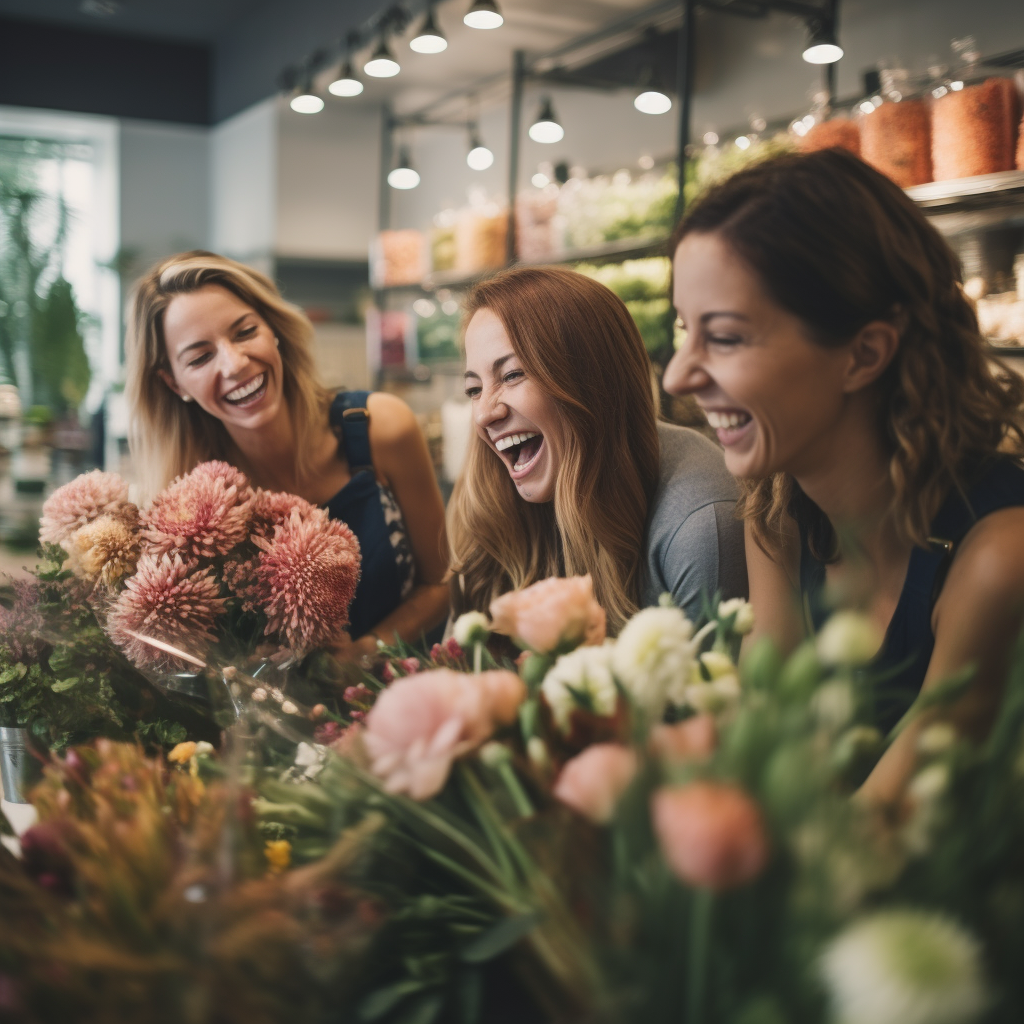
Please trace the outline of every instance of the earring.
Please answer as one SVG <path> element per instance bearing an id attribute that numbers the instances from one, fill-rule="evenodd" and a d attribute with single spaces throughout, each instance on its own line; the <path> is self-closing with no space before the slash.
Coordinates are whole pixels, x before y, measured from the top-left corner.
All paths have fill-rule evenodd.
<path id="1" fill-rule="evenodd" d="M 181 398 L 182 398 L 183 402 L 189 403 L 195 400 L 192 397 L 186 394 L 182 394 Z"/>
<path id="2" fill-rule="evenodd" d="M 279 337 L 275 336 L 275 347 L 280 347 L 280 341 Z"/>

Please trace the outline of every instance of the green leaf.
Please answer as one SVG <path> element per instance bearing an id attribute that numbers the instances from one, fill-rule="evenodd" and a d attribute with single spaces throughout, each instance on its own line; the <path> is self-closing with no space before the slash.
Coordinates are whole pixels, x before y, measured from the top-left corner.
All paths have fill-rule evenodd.
<path id="1" fill-rule="evenodd" d="M 531 913 L 503 919 L 461 951 L 461 959 L 467 963 L 483 963 L 507 951 L 527 935 L 540 922 L 540 914 Z"/>
<path id="2" fill-rule="evenodd" d="M 387 1014 L 411 994 L 421 991 L 423 987 L 422 981 L 409 979 L 404 980 L 372 992 L 363 1000 L 358 1009 L 359 1020 L 372 1021 L 379 1019 Z"/>
<path id="3" fill-rule="evenodd" d="M 458 996 L 463 1024 L 476 1024 L 479 1018 L 482 1001 L 482 988 L 483 980 L 482 973 L 476 969 L 470 969 L 463 972 L 459 981 Z"/>
<path id="4" fill-rule="evenodd" d="M 56 693 L 63 693 L 72 689 L 78 685 L 80 681 L 79 677 L 74 676 L 64 679 L 59 679 L 50 684 L 51 690 Z"/>

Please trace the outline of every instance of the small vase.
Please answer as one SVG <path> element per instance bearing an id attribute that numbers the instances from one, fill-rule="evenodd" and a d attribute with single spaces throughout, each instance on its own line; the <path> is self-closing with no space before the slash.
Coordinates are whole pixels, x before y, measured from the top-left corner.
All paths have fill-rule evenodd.
<path id="1" fill-rule="evenodd" d="M 34 755 L 32 746 L 27 729 L 16 727 L 0 727 L 0 776 L 2 780 L 3 799 L 10 803 L 29 803 L 27 793 L 41 777 L 41 764 Z"/>

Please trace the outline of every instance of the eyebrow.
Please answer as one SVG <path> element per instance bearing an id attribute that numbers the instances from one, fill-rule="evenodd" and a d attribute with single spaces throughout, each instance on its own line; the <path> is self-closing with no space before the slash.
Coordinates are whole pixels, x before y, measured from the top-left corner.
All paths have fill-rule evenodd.
<path id="1" fill-rule="evenodd" d="M 733 311 L 723 310 L 721 311 L 713 311 L 705 313 L 699 318 L 702 324 L 717 316 L 725 316 L 746 321 L 750 318 L 743 314 Z"/>
<path id="2" fill-rule="evenodd" d="M 180 359 L 190 350 L 210 343 L 207 339 L 200 339 L 180 349 L 176 354 L 176 359 Z M 230 331 L 236 328 L 247 316 L 252 315 L 252 311 L 247 311 L 230 324 L 228 330 Z"/>
<path id="3" fill-rule="evenodd" d="M 515 353 L 509 353 L 497 359 L 492 363 L 491 370 L 492 374 L 497 374 L 503 364 L 509 360 L 515 357 Z M 477 379 L 481 379 L 479 374 L 471 370 L 467 370 L 464 374 L 464 378 L 468 378 L 472 377 Z"/>

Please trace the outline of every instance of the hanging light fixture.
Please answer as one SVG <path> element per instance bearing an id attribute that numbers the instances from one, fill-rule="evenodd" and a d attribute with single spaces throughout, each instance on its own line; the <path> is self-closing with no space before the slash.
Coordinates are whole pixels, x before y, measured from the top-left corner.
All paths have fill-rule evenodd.
<path id="1" fill-rule="evenodd" d="M 311 76 L 307 75 L 300 83 L 295 94 L 290 101 L 290 106 L 293 111 L 303 114 L 314 114 L 320 112 L 324 107 L 324 100 L 314 93 Z"/>
<path id="2" fill-rule="evenodd" d="M 544 97 L 537 117 L 528 130 L 529 137 L 534 141 L 539 143 L 552 144 L 561 141 L 564 136 L 564 129 L 556 119 L 550 97 Z"/>
<path id="3" fill-rule="evenodd" d="M 821 21 L 811 22 L 811 29 L 810 38 L 802 56 L 806 62 L 814 64 L 830 64 L 839 61 L 845 53 L 837 41 L 834 24 Z"/>
<path id="4" fill-rule="evenodd" d="M 421 179 L 417 171 L 413 168 L 408 148 L 403 146 L 399 152 L 399 157 L 396 165 L 388 175 L 388 183 L 391 187 L 401 190 L 408 190 L 417 187 Z"/>
<path id="5" fill-rule="evenodd" d="M 356 77 L 350 60 L 346 60 L 337 78 L 328 85 L 329 92 L 333 95 L 341 97 L 353 97 L 362 93 L 364 89 L 363 83 Z"/>
<path id="6" fill-rule="evenodd" d="M 384 37 L 382 35 L 370 58 L 363 67 L 364 73 L 374 78 L 387 78 L 396 76 L 402 70 L 390 50 Z"/>
<path id="7" fill-rule="evenodd" d="M 494 154 L 481 140 L 478 133 L 477 126 L 473 124 L 470 131 L 469 148 L 466 160 L 469 167 L 474 170 L 480 171 L 485 170 L 492 166 L 494 162 Z"/>
<path id="8" fill-rule="evenodd" d="M 433 5 L 431 5 L 420 28 L 409 44 L 411 49 L 417 52 L 425 54 L 433 54 L 443 52 L 448 46 L 447 40 L 437 24 Z"/>
<path id="9" fill-rule="evenodd" d="M 658 31 L 649 27 L 645 32 L 646 53 L 645 66 L 639 82 L 640 90 L 634 100 L 634 106 L 639 112 L 655 115 L 666 113 L 672 108 L 672 101 L 663 87 L 661 77 L 658 72 L 658 58 L 660 49 Z"/>
<path id="10" fill-rule="evenodd" d="M 464 24 L 472 28 L 486 30 L 500 28 L 504 21 L 497 4 L 496 0 L 474 0 L 473 4 L 464 17 Z"/>

